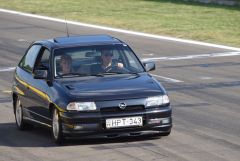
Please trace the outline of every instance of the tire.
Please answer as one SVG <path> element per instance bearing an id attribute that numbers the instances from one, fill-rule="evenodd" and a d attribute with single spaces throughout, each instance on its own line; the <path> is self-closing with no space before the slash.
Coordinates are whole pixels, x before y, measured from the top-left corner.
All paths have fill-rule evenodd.
<path id="1" fill-rule="evenodd" d="M 21 101 L 17 98 L 16 102 L 14 106 L 15 106 L 14 109 L 15 109 L 14 114 L 15 112 L 15 117 L 16 125 L 19 130 L 24 130 L 28 129 L 32 127 L 33 126 L 25 122 L 25 120 L 23 118 L 23 111 L 21 103 Z"/>
<path id="2" fill-rule="evenodd" d="M 55 108 L 54 107 L 52 114 L 52 137 L 54 142 L 58 144 L 62 144 L 64 141 L 65 140 L 63 135 L 62 128 L 62 124 L 60 119 L 58 110 Z"/>

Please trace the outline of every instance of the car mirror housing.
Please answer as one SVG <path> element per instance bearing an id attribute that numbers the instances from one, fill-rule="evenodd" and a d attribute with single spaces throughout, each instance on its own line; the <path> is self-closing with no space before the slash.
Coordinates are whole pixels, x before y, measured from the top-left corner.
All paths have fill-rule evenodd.
<path id="1" fill-rule="evenodd" d="M 153 62 L 143 62 L 143 64 L 147 72 L 150 71 L 156 70 L 155 69 L 155 63 Z"/>
<path id="2" fill-rule="evenodd" d="M 48 74 L 48 70 L 44 69 L 45 70 L 41 69 L 42 70 L 37 69 L 39 70 L 35 70 L 33 74 L 35 80 L 36 79 L 47 79 Z"/>

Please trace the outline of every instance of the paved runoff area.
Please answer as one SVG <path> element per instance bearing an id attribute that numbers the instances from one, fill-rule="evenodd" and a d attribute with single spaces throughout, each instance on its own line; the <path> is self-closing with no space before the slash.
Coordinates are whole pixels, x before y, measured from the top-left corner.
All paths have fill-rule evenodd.
<path id="1" fill-rule="evenodd" d="M 4 12 L 0 12 L 0 161 L 64 161 L 69 160 L 74 161 L 85 160 L 83 161 L 102 160 L 106 161 L 115 160 L 139 160 L 148 161 L 152 160 L 173 161 L 239 161 L 240 155 L 240 73 L 240 51 L 236 48 L 231 48 L 213 45 L 208 45 L 161 38 L 101 29 L 73 24 L 68 24 L 69 31 L 71 35 L 88 34 L 109 34 L 119 38 L 129 44 L 132 48 L 142 60 L 156 61 L 156 70 L 150 73 L 160 81 L 168 91 L 172 105 L 173 111 L 173 129 L 171 135 L 167 137 L 146 137 L 111 139 L 73 140 L 63 146 L 58 146 L 53 143 L 50 138 L 50 131 L 44 128 L 38 127 L 26 132 L 18 131 L 15 124 L 10 93 L 14 67 L 15 67 L 32 41 L 43 39 L 47 39 L 66 35 L 65 23 L 18 15 Z"/>

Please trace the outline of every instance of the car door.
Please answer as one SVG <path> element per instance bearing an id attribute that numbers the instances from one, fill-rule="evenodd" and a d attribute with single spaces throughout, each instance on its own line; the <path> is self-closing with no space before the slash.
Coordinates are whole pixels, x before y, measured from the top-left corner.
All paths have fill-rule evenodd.
<path id="1" fill-rule="evenodd" d="M 24 55 L 16 69 L 15 77 L 16 87 L 21 94 L 22 92 L 21 96 L 20 93 L 18 96 L 21 102 L 21 104 L 23 107 L 23 112 L 25 118 L 26 116 L 26 119 L 30 119 L 32 118 L 31 114 L 28 110 L 32 103 L 31 98 L 31 94 L 29 94 L 29 91 L 32 74 L 35 62 L 38 55 L 40 51 L 41 47 L 41 45 L 33 44 L 34 45 L 30 46 L 25 55 Z"/>
<path id="2" fill-rule="evenodd" d="M 46 80 L 38 79 L 34 79 L 33 71 L 45 63 L 46 68 L 47 68 L 49 67 L 49 63 L 50 51 L 45 47 L 40 44 L 33 44 L 29 49 L 23 58 L 20 62 L 18 67 L 16 71 L 16 78 L 19 90 L 23 92 L 24 94 L 21 98 L 21 103 L 23 107 L 23 111 L 25 118 L 34 122 L 41 123 L 39 124 L 49 125 L 51 121 L 48 111 L 48 107 L 49 101 L 48 97 L 46 93 L 48 86 Z"/>
<path id="3" fill-rule="evenodd" d="M 31 104 L 28 108 L 29 111 L 34 120 L 35 121 L 41 124 L 47 125 L 47 126 L 51 125 L 51 117 L 49 111 L 49 97 L 47 93 L 49 86 L 49 85 L 46 79 L 35 79 L 34 76 L 33 74 L 29 80 L 30 86 L 32 86 L 32 90 L 31 87 L 28 92 Z M 37 58 L 34 66 L 33 71 L 35 70 L 44 69 L 48 70 L 48 74 L 49 74 L 50 64 L 50 50 L 43 46 L 42 46 Z"/>

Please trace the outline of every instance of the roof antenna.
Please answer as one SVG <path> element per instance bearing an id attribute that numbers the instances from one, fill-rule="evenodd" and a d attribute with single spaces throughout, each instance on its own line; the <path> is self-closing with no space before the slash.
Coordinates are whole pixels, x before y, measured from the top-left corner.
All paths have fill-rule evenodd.
<path id="1" fill-rule="evenodd" d="M 65 22 L 67 35 L 69 37 L 68 25 L 66 20 L 66 16 L 65 18 Z"/>

